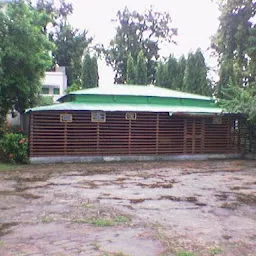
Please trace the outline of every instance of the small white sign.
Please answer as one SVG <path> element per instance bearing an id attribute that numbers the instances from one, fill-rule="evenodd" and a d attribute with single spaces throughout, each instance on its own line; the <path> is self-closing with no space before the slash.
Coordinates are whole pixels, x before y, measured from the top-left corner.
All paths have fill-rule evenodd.
<path id="1" fill-rule="evenodd" d="M 60 122 L 72 122 L 72 114 L 60 114 Z"/>
<path id="2" fill-rule="evenodd" d="M 102 111 L 95 111 L 91 112 L 91 122 L 106 122 L 106 113 Z"/>
<path id="3" fill-rule="evenodd" d="M 137 118 L 137 114 L 134 112 L 127 112 L 125 117 L 127 121 L 128 120 L 136 120 Z"/>

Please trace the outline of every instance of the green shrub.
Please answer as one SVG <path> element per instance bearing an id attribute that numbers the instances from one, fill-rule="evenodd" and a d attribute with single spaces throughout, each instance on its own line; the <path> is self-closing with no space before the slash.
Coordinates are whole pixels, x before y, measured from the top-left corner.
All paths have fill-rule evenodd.
<path id="1" fill-rule="evenodd" d="M 27 163 L 28 161 L 28 141 L 26 137 L 23 134 L 19 133 L 5 133 L 2 138 L 0 143 L 2 150 L 4 153 L 7 160 L 12 163 Z"/>

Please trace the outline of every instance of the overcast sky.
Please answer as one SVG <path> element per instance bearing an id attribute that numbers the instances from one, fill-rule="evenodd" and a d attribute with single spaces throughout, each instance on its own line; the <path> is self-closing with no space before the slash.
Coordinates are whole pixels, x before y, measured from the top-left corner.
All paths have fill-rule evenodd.
<path id="1" fill-rule="evenodd" d="M 157 11 L 165 11 L 170 13 L 173 21 L 173 27 L 178 27 L 178 36 L 176 39 L 178 45 L 171 44 L 165 45 L 161 51 L 162 55 L 167 56 L 171 53 L 178 57 L 196 49 L 199 47 L 204 51 L 209 66 L 214 66 L 216 62 L 208 56 L 211 54 L 206 50 L 210 45 L 210 37 L 217 31 L 219 12 L 217 6 L 210 0 L 140 0 L 109 0 L 105 1 L 93 0 L 72 0 L 74 9 L 74 13 L 70 20 L 73 26 L 80 29 L 87 29 L 90 35 L 94 37 L 94 43 L 100 43 L 108 46 L 110 40 L 115 36 L 115 24 L 111 20 L 115 18 L 117 11 L 122 9 L 126 6 L 131 10 L 143 11 L 152 5 Z M 110 68 L 106 68 L 104 61 L 100 61 L 99 66 L 100 83 L 101 85 L 113 83 L 113 74 Z"/>

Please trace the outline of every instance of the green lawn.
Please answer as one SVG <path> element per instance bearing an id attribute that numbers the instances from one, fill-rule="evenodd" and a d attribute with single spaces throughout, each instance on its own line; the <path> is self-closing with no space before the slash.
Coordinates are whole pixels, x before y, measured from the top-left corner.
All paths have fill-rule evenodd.
<path id="1" fill-rule="evenodd" d="M 1 171 L 16 170 L 19 166 L 20 165 L 8 164 L 4 163 L 0 163 L 0 173 Z"/>

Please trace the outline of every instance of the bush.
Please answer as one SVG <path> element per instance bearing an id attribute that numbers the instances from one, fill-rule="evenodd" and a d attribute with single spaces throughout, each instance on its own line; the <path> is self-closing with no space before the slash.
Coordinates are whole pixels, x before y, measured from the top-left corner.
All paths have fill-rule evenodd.
<path id="1" fill-rule="evenodd" d="M 23 135 L 24 134 L 11 132 L 12 133 L 6 133 L 4 134 L 0 143 L 2 150 L 4 153 L 7 160 L 12 163 L 27 163 L 28 161 L 28 141 L 26 137 Z"/>

